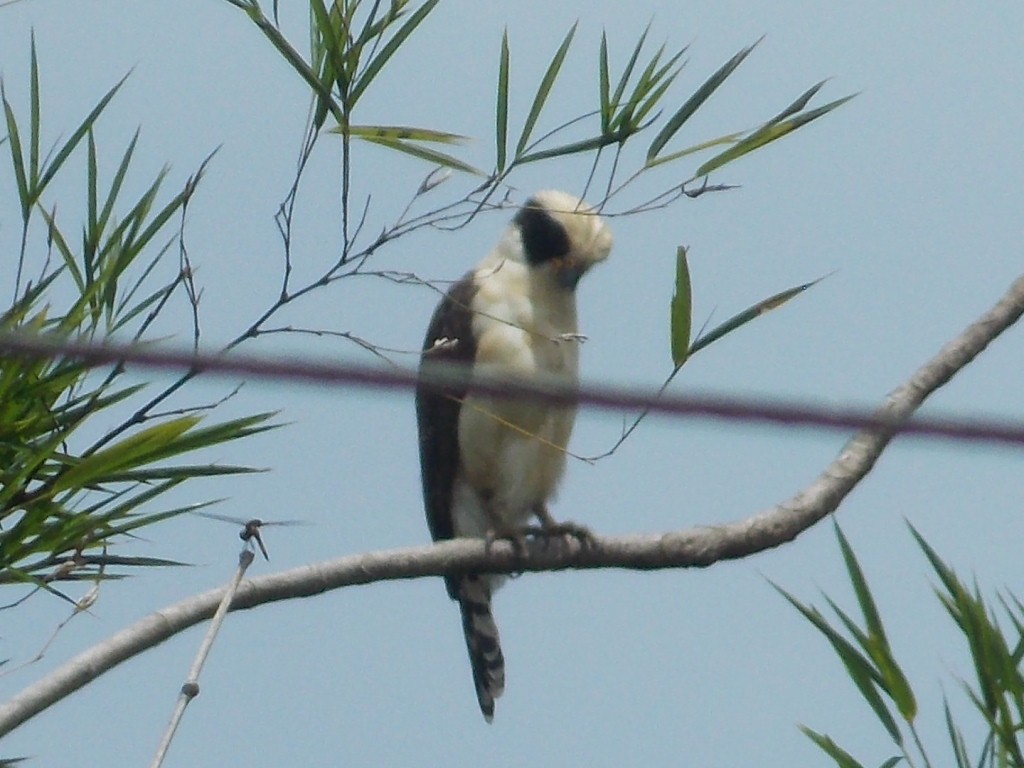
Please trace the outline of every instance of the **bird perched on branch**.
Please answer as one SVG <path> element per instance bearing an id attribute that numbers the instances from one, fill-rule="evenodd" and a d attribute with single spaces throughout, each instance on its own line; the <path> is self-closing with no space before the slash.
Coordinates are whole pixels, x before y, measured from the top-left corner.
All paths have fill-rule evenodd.
<path id="1" fill-rule="evenodd" d="M 473 392 L 472 379 L 485 376 L 508 380 L 541 378 L 569 383 L 577 382 L 579 350 L 575 290 L 582 275 L 609 256 L 613 237 L 601 218 L 579 199 L 564 192 L 542 191 L 527 199 L 491 252 L 447 292 L 432 316 L 424 345 L 416 397 L 423 490 L 428 525 L 435 541 L 456 537 L 511 538 L 520 541 L 535 516 L 543 534 L 585 535 L 581 526 L 555 523 L 547 508 L 565 471 L 567 445 L 575 420 L 575 408 L 532 401 L 497 398 Z M 449 596 L 459 604 L 478 702 L 486 721 L 492 721 L 495 700 L 504 690 L 504 661 L 491 608 L 491 595 L 504 578 L 482 573 L 446 577 Z M 465 365 L 468 370 L 467 385 L 439 388 L 428 380 L 431 365 Z"/>

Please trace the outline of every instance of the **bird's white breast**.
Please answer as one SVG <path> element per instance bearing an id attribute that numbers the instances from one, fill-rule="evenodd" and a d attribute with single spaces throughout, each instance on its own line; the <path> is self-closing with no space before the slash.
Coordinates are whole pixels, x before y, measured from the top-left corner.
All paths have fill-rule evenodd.
<path id="1" fill-rule="evenodd" d="M 566 467 L 566 448 L 575 418 L 575 409 L 527 401 L 511 401 L 470 394 L 462 405 L 459 423 L 460 466 L 453 497 L 455 531 L 462 536 L 481 536 L 494 529 L 496 522 L 513 529 L 527 522 L 538 504 L 544 504 L 553 496 Z M 506 378 L 542 376 L 574 383 L 578 377 L 578 342 L 565 336 L 577 333 L 574 294 L 537 281 L 527 266 L 517 261 L 491 259 L 476 270 L 479 289 L 473 301 L 473 332 L 478 348 L 473 372 Z"/>

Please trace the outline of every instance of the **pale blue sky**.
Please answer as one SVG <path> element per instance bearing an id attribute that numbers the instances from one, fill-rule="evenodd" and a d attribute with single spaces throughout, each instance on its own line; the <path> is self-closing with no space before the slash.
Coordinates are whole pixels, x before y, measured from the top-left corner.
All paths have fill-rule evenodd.
<path id="1" fill-rule="evenodd" d="M 836 272 L 812 292 L 694 359 L 675 385 L 677 391 L 710 391 L 872 406 L 996 299 L 1020 270 L 1024 114 L 1021 4 L 775 2 L 483 3 L 443 2 L 367 100 L 361 122 L 421 124 L 481 138 L 466 153 L 479 166 L 490 163 L 497 50 L 506 23 L 512 47 L 513 112 L 521 121 L 537 79 L 570 24 L 581 21 L 547 127 L 593 107 L 601 29 L 619 68 L 649 19 L 651 43 L 692 47 L 673 94 L 678 102 L 739 48 L 765 35 L 759 48 L 698 116 L 681 143 L 753 126 L 826 76 L 822 101 L 862 91 L 843 109 L 713 177 L 743 188 L 612 224 L 617 241 L 610 262 L 587 277 L 580 290 L 584 379 L 656 387 L 669 369 L 667 314 L 676 245 L 690 245 L 697 318 L 722 318 L 782 288 Z M 477 712 L 456 609 L 437 580 L 374 585 L 230 616 L 167 765 L 434 765 L 557 766 L 826 764 L 796 723 L 826 731 L 870 765 L 894 753 L 821 639 L 769 587 L 767 577 L 808 600 L 823 590 L 851 604 L 830 525 L 822 525 L 778 551 L 700 571 L 566 573 L 521 577 L 497 595 L 496 611 L 508 664 L 508 687 L 490 727 Z M 28 0 L 0 9 L 0 68 L 9 99 L 26 111 L 29 33 L 34 28 L 41 62 L 46 143 L 68 134 L 103 92 L 128 70 L 135 69 L 98 129 L 109 167 L 140 124 L 136 191 L 167 161 L 177 187 L 212 149 L 222 145 L 190 210 L 187 238 L 202 287 L 205 339 L 212 345 L 235 334 L 276 296 L 282 255 L 272 216 L 290 180 L 308 102 L 304 87 L 241 13 L 224 2 L 60 3 Z M 875 586 L 894 644 L 922 698 L 922 730 L 936 756 L 946 753 L 939 678 L 966 721 L 970 712 L 951 678 L 970 671 L 903 521 L 908 519 L 959 568 L 987 585 L 1023 592 L 1021 455 L 1010 450 L 899 440 L 837 515 Z M 411 397 L 252 383 L 224 414 L 280 409 L 289 426 L 210 457 L 268 467 L 270 474 L 188 486 L 181 501 L 227 496 L 217 511 L 242 516 L 305 518 L 315 526 L 269 532 L 273 569 L 428 540 L 421 505 Z M 836 454 L 843 436 L 650 419 L 616 455 L 593 466 L 572 464 L 555 512 L 607 534 L 659 531 L 745 518 L 800 490 Z M 0 742 L 0 756 L 35 755 L 35 765 L 135 766 L 149 762 L 201 635 L 195 629 L 120 667 Z M 198 565 L 106 585 L 92 615 L 75 620 L 39 665 L 0 680 L 4 698 L 65 659 L 158 608 L 227 580 L 239 543 L 230 526 L 181 518 L 131 547 L 131 553 L 186 559 Z M 287 311 L 280 321 L 354 332 L 389 347 L 416 348 L 436 298 L 430 291 L 365 281 L 338 284 Z M 1024 409 L 1022 334 L 1013 330 L 934 399 L 934 412 L 1017 417 Z M 302 188 L 295 269 L 309 277 L 337 254 L 338 150 L 327 137 Z M 507 216 L 496 213 L 455 234 L 416 235 L 380 252 L 378 264 L 435 278 L 456 278 L 496 240 Z M 362 147 L 354 163 L 357 196 L 373 192 L 373 229 L 398 212 L 430 167 Z M 66 605 L 40 596 L 2 621 L 0 657 L 30 656 L 66 614 Z M 539 187 L 582 189 L 584 161 L 531 167 L 511 181 L 525 194 Z M 619 417 L 583 413 L 573 442 L 578 454 L 600 453 L 619 436 Z M 19 224 L 8 159 L 0 156 L 0 244 L 11 265 Z M 321 358 L 362 357 L 342 342 L 276 338 L 248 346 L 248 352 L 303 351 Z M 221 396 L 229 385 L 210 381 L 193 387 L 191 400 Z M 304 50 L 304 11 L 285 19 L 293 41 Z M 82 188 L 55 189 L 70 217 Z M 464 189 L 455 179 L 434 194 L 440 203 Z M 179 307 L 180 329 L 164 328 L 186 344 L 186 307 Z"/>

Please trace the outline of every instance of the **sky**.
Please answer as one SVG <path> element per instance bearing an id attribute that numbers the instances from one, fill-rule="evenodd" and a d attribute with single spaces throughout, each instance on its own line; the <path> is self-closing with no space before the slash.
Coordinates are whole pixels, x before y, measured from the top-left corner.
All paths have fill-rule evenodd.
<path id="1" fill-rule="evenodd" d="M 687 127 L 678 147 L 758 124 L 825 77 L 821 102 L 858 92 L 843 108 L 711 177 L 740 188 L 610 222 L 617 240 L 611 258 L 579 286 L 583 380 L 655 388 L 669 372 L 668 310 L 677 245 L 689 246 L 696 322 L 721 320 L 772 293 L 829 274 L 816 288 L 692 359 L 672 390 L 872 407 L 996 300 L 1020 271 L 1024 104 L 1013 84 L 1024 81 L 1019 45 L 1024 7 L 1012 2 L 696 2 L 482 3 L 452 0 L 440 4 L 361 103 L 361 122 L 420 125 L 478 138 L 461 155 L 481 167 L 493 163 L 493 101 L 501 33 L 510 35 L 513 125 L 521 124 L 538 80 L 566 31 L 579 19 L 574 45 L 540 128 L 551 128 L 594 107 L 600 34 L 606 31 L 613 68 L 620 68 L 647 24 L 651 44 L 690 48 L 670 98 L 679 103 L 734 52 L 764 36 L 757 49 Z M 437 579 L 375 584 L 230 615 L 170 753 L 168 765 L 496 765 L 826 765 L 829 761 L 797 730 L 800 723 L 827 733 L 869 766 L 895 752 L 824 642 L 769 585 L 773 581 L 804 600 L 821 602 L 821 591 L 855 609 L 830 522 L 776 550 L 697 571 L 544 573 L 515 579 L 495 597 L 509 681 L 490 727 L 477 712 L 456 608 Z M 242 13 L 225 2 L 62 3 L 26 0 L 0 8 L 0 72 L 9 101 L 26 113 L 30 34 L 34 32 L 41 68 L 45 144 L 67 136 L 104 92 L 127 72 L 131 74 L 97 129 L 101 173 L 109 174 L 136 127 L 142 131 L 131 188 L 138 192 L 168 163 L 168 187 L 179 187 L 211 151 L 220 147 L 190 208 L 185 236 L 200 284 L 204 347 L 215 351 L 275 299 L 283 260 L 273 215 L 291 180 L 309 104 L 306 88 Z M 873 586 L 893 644 L 921 700 L 920 730 L 938 764 L 948 752 L 941 706 L 944 692 L 967 726 L 973 715 L 955 680 L 970 673 L 969 661 L 932 590 L 933 578 L 906 528 L 910 521 L 958 570 L 990 590 L 1024 591 L 1021 453 L 1005 448 L 899 439 L 836 513 Z M 191 483 L 177 493 L 180 504 L 224 497 L 215 511 L 240 517 L 301 518 L 311 526 L 269 531 L 270 563 L 255 563 L 253 575 L 350 554 L 425 543 L 412 395 L 251 382 L 221 409 L 224 417 L 274 409 L 286 427 L 219 450 L 208 459 L 266 467 L 266 474 Z M 793 495 L 833 459 L 847 435 L 651 418 L 610 459 L 571 464 L 553 513 L 607 535 L 675 530 L 743 519 Z M 0 756 L 32 756 L 32 764 L 141 765 L 151 759 L 204 628 L 199 626 L 124 664 L 4 738 Z M 4 699 L 74 655 L 161 607 L 228 581 L 239 544 L 232 527 L 189 516 L 166 523 L 122 551 L 193 563 L 104 585 L 95 607 L 63 630 L 42 661 L 0 679 Z M 276 324 L 344 330 L 397 350 L 417 349 L 437 296 L 431 290 L 369 279 L 341 281 L 288 308 Z M 1012 329 L 928 403 L 926 413 L 1017 419 L 1024 408 L 1022 331 Z M 339 241 L 339 147 L 332 135 L 321 142 L 300 192 L 294 249 L 296 275 L 310 278 L 336 257 Z M 499 211 L 455 233 L 420 233 L 394 242 L 373 258 L 377 267 L 452 280 L 483 256 L 506 224 Z M 359 145 L 352 165 L 354 198 L 372 196 L 367 232 L 396 217 L 431 167 L 423 162 Z M 65 603 L 39 595 L 0 623 L 0 658 L 30 659 L 67 615 Z M 366 361 L 366 354 L 344 339 L 270 336 L 244 346 L 246 352 Z M 583 189 L 588 165 L 580 160 L 533 165 L 510 179 L 520 201 L 537 188 Z M 0 293 L 8 294 L 19 224 L 10 165 L 0 156 Z M 620 436 L 621 415 L 582 412 L 570 448 L 583 455 L 602 453 Z M 289 3 L 281 22 L 297 49 L 307 50 L 306 12 Z M 197 381 L 179 404 L 217 400 L 233 382 Z M 637 185 L 635 200 L 693 173 L 683 165 Z M 190 339 L 185 305 L 159 331 L 182 346 Z M 83 190 L 70 180 L 51 192 L 70 218 Z M 438 206 L 464 193 L 472 181 L 455 177 L 430 194 Z M 965 727 L 975 749 L 981 730 Z"/>

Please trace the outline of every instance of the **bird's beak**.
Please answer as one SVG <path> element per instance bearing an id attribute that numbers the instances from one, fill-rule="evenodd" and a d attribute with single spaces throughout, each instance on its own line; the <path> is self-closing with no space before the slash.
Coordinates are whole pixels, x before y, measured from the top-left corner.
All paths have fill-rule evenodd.
<path id="1" fill-rule="evenodd" d="M 582 260 L 571 254 L 554 260 L 554 268 L 559 285 L 566 290 L 574 290 L 580 279 L 587 269 L 587 264 Z"/>

